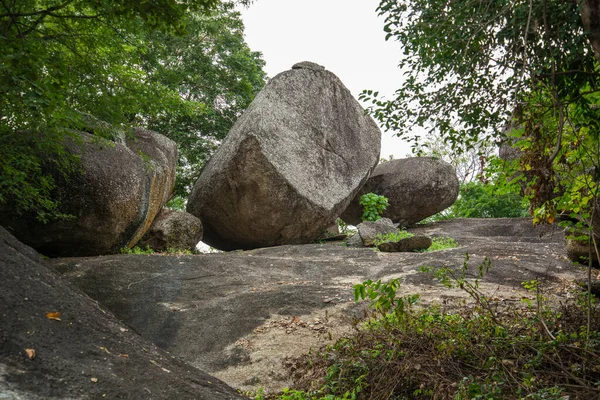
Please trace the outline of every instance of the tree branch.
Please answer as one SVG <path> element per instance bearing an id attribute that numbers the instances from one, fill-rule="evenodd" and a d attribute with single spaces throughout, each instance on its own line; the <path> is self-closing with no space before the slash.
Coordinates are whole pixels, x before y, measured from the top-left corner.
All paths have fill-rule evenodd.
<path id="1" fill-rule="evenodd" d="M 13 18 L 33 16 L 40 15 L 44 16 L 49 14 L 55 11 L 57 11 L 67 6 L 75 0 L 68 0 L 63 3 L 46 9 L 27 13 L 14 13 L 8 12 L 4 14 L 0 14 L 0 18 L 8 17 Z M 9 8 L 3 2 L 4 8 L 9 12 Z"/>

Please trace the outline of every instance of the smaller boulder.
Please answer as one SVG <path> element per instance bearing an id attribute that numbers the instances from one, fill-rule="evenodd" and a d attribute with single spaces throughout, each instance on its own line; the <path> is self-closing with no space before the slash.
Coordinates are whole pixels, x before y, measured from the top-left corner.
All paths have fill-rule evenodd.
<path id="1" fill-rule="evenodd" d="M 395 242 L 387 242 L 379 244 L 377 247 L 380 251 L 385 252 L 410 252 L 427 249 L 432 245 L 432 240 L 430 237 L 423 235 L 418 235 L 407 238 L 405 238 Z"/>
<path id="2" fill-rule="evenodd" d="M 590 293 L 596 296 L 596 297 L 600 297 L 600 281 L 598 280 L 593 280 L 589 282 L 590 284 Z M 576 281 L 580 288 L 587 292 L 588 289 L 588 281 L 586 280 L 579 280 L 581 281 Z"/>
<path id="3" fill-rule="evenodd" d="M 203 230 L 201 220 L 193 215 L 186 212 L 163 208 L 155 220 L 150 228 L 138 243 L 139 246 L 144 247 L 148 246 L 155 251 L 166 251 L 170 249 L 186 251 L 190 251 L 194 250 L 198 242 L 202 240 Z"/>
<path id="4" fill-rule="evenodd" d="M 413 157 L 409 158 L 393 160 L 377 165 L 373 173 L 340 217 L 344 221 L 349 224 L 356 224 L 360 222 L 362 213 L 362 208 L 359 203 L 360 196 L 370 192 L 387 197 L 389 205 L 383 213 L 383 217 L 389 218 L 394 222 L 404 226 L 412 225 L 451 206 L 457 199 L 459 191 L 459 183 L 454 166 L 441 160 L 430 157 Z"/>
<path id="5" fill-rule="evenodd" d="M 355 233 L 354 235 L 347 238 L 345 242 L 348 247 L 355 248 L 361 248 L 365 247 L 361 238 L 359 234 Z"/>
<path id="6" fill-rule="evenodd" d="M 590 249 L 588 244 L 584 242 L 572 239 L 567 239 L 567 257 L 572 261 L 587 265 L 590 255 Z M 598 265 L 598 259 L 596 254 L 593 248 L 592 249 L 591 255 L 593 265 Z"/>
<path id="7" fill-rule="evenodd" d="M 346 239 L 348 235 L 340 232 L 339 227 L 336 220 L 315 240 L 320 241 L 335 241 L 342 240 Z"/>
<path id="8" fill-rule="evenodd" d="M 382 218 L 376 221 L 366 221 L 361 223 L 357 225 L 358 233 L 364 245 L 368 247 L 374 246 L 378 236 L 396 232 L 397 230 L 393 223 L 390 219 L 386 218 Z"/>

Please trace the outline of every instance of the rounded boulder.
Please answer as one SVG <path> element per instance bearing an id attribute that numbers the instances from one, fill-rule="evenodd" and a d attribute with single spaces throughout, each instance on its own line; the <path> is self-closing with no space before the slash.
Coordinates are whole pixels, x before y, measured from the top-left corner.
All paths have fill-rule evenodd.
<path id="1" fill-rule="evenodd" d="M 119 253 L 120 249 L 133 247 L 149 228 L 157 215 L 171 195 L 174 185 L 177 148 L 173 141 L 155 132 L 143 129 L 134 129 L 133 134 L 125 140 L 112 142 L 84 132 L 77 133 L 78 137 L 67 144 L 67 149 L 80 157 L 80 169 L 66 180 L 62 179 L 57 180 L 56 196 L 61 204 L 61 210 L 73 218 L 43 224 L 32 218 L 18 216 L 4 215 L 1 223 L 20 240 L 48 256 L 89 256 Z"/>
<path id="2" fill-rule="evenodd" d="M 371 192 L 388 198 L 389 205 L 382 215 L 403 226 L 412 225 L 451 206 L 457 199 L 459 191 L 459 182 L 454 168 L 450 164 L 438 159 L 430 157 L 411 157 L 413 158 L 398 159 L 385 162 L 378 165 L 371 176 L 349 206 L 339 217 L 347 223 L 355 225 L 361 222 L 362 209 L 359 203 L 360 196 Z"/>
<path id="3" fill-rule="evenodd" d="M 192 251 L 202 238 L 203 230 L 201 221 L 196 217 L 186 212 L 168 209 L 164 208 L 155 219 L 152 225 L 137 245 L 143 247 L 147 246 L 156 251 L 178 250 L 183 251 Z"/>

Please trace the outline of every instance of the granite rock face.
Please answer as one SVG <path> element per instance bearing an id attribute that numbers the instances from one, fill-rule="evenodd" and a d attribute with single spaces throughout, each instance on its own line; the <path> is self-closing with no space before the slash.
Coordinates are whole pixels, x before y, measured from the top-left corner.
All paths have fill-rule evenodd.
<path id="1" fill-rule="evenodd" d="M 34 250 L 18 241 L 0 226 L 0 268 L 2 272 L 0 283 L 0 389 L 0 398 L 36 400 L 57 399 L 99 399 L 103 398 L 140 399 L 176 399 L 229 400 L 245 398 L 219 380 L 179 360 L 137 334 L 128 326 L 116 319 L 113 314 L 60 277 Z"/>
<path id="2" fill-rule="evenodd" d="M 81 171 L 71 176 L 68 182 L 58 181 L 57 193 L 65 213 L 73 215 L 73 219 L 52 222 L 44 225 L 32 219 L 18 217 L 7 214 L 0 217 L 0 223 L 23 242 L 48 256 L 87 256 L 117 253 L 122 247 L 133 247 L 148 229 L 159 212 L 170 196 L 174 186 L 177 149 L 174 142 L 160 134 L 145 129 L 135 129 L 133 136 L 127 139 L 126 143 L 114 143 L 83 132 L 78 133 L 83 144 L 68 143 L 67 149 L 81 157 Z"/>
<path id="3" fill-rule="evenodd" d="M 360 223 L 362 210 L 358 200 L 363 194 L 372 192 L 387 197 L 389 205 L 382 215 L 403 226 L 412 225 L 451 206 L 457 200 L 459 189 L 459 182 L 454 168 L 449 164 L 443 161 L 429 157 L 415 157 L 411 158 L 392 160 L 378 165 L 371 176 L 346 210 L 339 217 L 347 223 L 355 225 Z"/>
<path id="4" fill-rule="evenodd" d="M 379 128 L 335 75 L 314 63 L 304 62 L 278 75 L 271 80 L 236 123 L 219 149 L 206 165 L 189 198 L 187 211 L 201 219 L 204 227 L 204 242 L 221 250 L 244 249 L 287 244 L 307 243 L 316 239 L 346 207 L 365 182 L 378 161 L 381 135 Z"/>

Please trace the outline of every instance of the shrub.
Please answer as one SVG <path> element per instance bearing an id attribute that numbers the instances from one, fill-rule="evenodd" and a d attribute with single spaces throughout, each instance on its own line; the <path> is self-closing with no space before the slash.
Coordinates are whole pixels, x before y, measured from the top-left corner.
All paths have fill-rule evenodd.
<path id="1" fill-rule="evenodd" d="M 374 193 L 366 193 L 359 198 L 359 204 L 363 206 L 362 221 L 376 221 L 380 219 L 384 211 L 389 205 L 388 200 L 385 196 L 378 195 Z"/>
<path id="2" fill-rule="evenodd" d="M 461 184 L 459 197 L 452 207 L 451 211 L 455 218 L 497 218 L 524 217 L 529 215 L 526 207 L 521 196 L 517 193 L 511 192 L 498 192 L 495 185 L 485 185 L 479 182 L 470 182 L 462 185 Z"/>
<path id="3" fill-rule="evenodd" d="M 460 186 L 459 196 L 455 203 L 449 208 L 426 219 L 421 223 L 428 223 L 441 221 L 456 218 L 504 218 L 525 217 L 529 216 L 527 208 L 526 201 L 515 191 L 514 187 L 503 188 L 498 185 L 489 184 L 487 185 L 480 182 L 468 182 Z"/>
<path id="4" fill-rule="evenodd" d="M 474 306 L 460 307 L 453 311 L 434 305 L 422 308 L 416 307 L 418 295 L 398 296 L 400 282 L 396 278 L 387 283 L 367 281 L 354 287 L 356 300 L 367 299 L 373 312 L 370 319 L 357 326 L 355 333 L 323 349 L 318 354 L 306 356 L 296 364 L 295 376 L 300 376 L 293 397 L 279 397 L 283 399 L 429 399 L 433 398 L 456 399 L 591 399 L 600 396 L 600 309 L 594 301 L 590 307 L 587 293 L 578 292 L 556 310 L 551 308 L 538 281 L 525 282 L 524 287 L 530 291 L 533 299 L 520 305 L 508 305 L 481 292 L 478 282 L 490 268 L 488 259 L 475 269 L 468 266 L 468 256 L 461 270 L 423 268 L 446 286 L 464 289 L 474 301 Z M 466 279 L 474 273 L 476 279 Z"/>
<path id="5" fill-rule="evenodd" d="M 147 244 L 145 248 L 141 248 L 141 247 L 136 245 L 133 248 L 129 248 L 125 247 L 120 249 L 120 253 L 123 254 L 153 254 L 156 252 L 148 245 Z"/>

